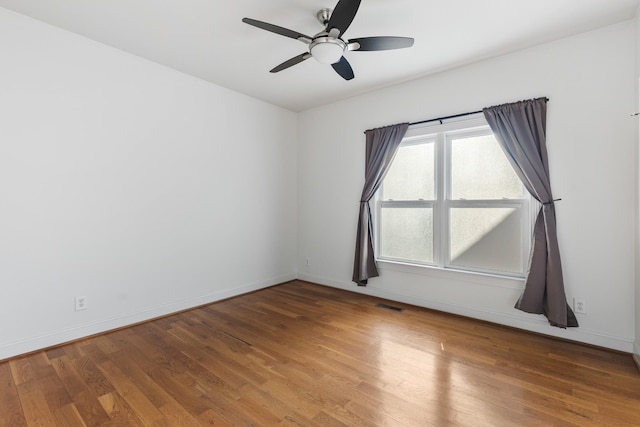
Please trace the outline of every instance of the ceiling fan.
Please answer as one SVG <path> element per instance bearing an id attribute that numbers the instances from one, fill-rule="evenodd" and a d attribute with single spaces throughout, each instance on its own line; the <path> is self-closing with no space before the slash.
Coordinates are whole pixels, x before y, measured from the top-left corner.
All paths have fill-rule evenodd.
<path id="1" fill-rule="evenodd" d="M 389 36 L 380 36 L 349 39 L 345 41 L 342 37 L 352 22 L 360 6 L 361 0 L 339 0 L 334 9 L 323 9 L 317 12 L 316 16 L 325 29 L 312 37 L 275 25 L 249 18 L 242 18 L 243 22 L 280 35 L 298 40 L 308 45 L 308 51 L 292 58 L 273 68 L 270 72 L 275 73 L 281 71 L 312 57 L 322 64 L 330 64 L 337 73 L 346 80 L 354 79 L 354 73 L 351 66 L 343 54 L 347 51 L 374 51 L 398 49 L 413 46 L 414 38 Z"/>

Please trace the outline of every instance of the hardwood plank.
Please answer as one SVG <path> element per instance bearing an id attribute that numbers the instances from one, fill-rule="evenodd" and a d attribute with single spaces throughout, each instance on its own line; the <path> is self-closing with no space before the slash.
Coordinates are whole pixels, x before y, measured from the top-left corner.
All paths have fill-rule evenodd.
<path id="1" fill-rule="evenodd" d="M 130 408 L 135 412 L 140 420 L 147 425 L 152 424 L 163 418 L 162 414 L 139 388 L 110 360 L 98 364 L 99 368 L 105 376 L 114 387 L 118 395 L 122 397 L 127 403 Z"/>
<path id="2" fill-rule="evenodd" d="M 91 358 L 85 356 L 78 359 L 74 360 L 75 367 L 86 385 L 99 397 L 116 391 L 112 384 L 110 383 L 99 369 Z"/>
<path id="3" fill-rule="evenodd" d="M 55 426 L 55 419 L 47 403 L 44 393 L 44 389 L 39 388 L 39 383 L 34 379 L 17 385 L 17 388 L 25 418 L 28 426 Z"/>
<path id="4" fill-rule="evenodd" d="M 99 397 L 99 400 L 104 409 L 111 419 L 114 426 L 144 426 L 144 423 L 139 419 L 135 413 L 127 404 L 123 397 L 121 397 L 117 392 L 105 394 Z"/>
<path id="5" fill-rule="evenodd" d="M 209 409 L 204 412 L 198 417 L 202 425 L 206 425 L 227 427 L 234 427 L 234 424 L 224 418 L 215 411 L 211 409 Z M 244 425 L 250 425 L 252 424 L 244 423 Z"/>
<path id="6" fill-rule="evenodd" d="M 204 396 L 201 391 L 193 387 L 193 381 L 189 378 L 180 378 L 180 374 L 173 374 L 169 371 L 163 368 L 159 368 L 148 373 L 153 380 L 169 394 L 179 404 L 189 413 L 197 417 L 211 408 L 211 404 Z"/>
<path id="7" fill-rule="evenodd" d="M 47 358 L 51 361 L 63 356 L 66 354 L 64 348 L 62 347 L 55 347 L 57 348 L 52 348 L 45 351 L 46 355 Z"/>
<path id="8" fill-rule="evenodd" d="M 2 415 L 0 417 L 0 427 L 19 427 L 26 426 L 26 422 L 17 389 L 12 374 L 9 363 L 2 363 L 0 366 L 0 406 Z"/>
<path id="9" fill-rule="evenodd" d="M 158 408 L 163 415 L 167 425 L 170 426 L 183 427 L 200 427 L 201 425 L 197 418 L 191 414 L 183 407 L 174 400 L 171 400 Z"/>
<path id="10" fill-rule="evenodd" d="M 56 420 L 56 425 L 60 427 L 87 427 L 81 415 L 74 404 L 69 404 L 58 409 L 54 411 L 54 415 Z"/>
<path id="11" fill-rule="evenodd" d="M 117 366 L 127 379 L 136 385 L 140 391 L 156 408 L 160 408 L 171 403 L 173 400 L 170 395 L 151 379 L 136 362 L 136 354 L 124 349 L 122 349 L 110 354 L 109 357 L 114 366 Z"/>
<path id="12" fill-rule="evenodd" d="M 41 376 L 36 380 L 38 383 L 38 388 L 42 389 L 44 397 L 52 411 L 54 412 L 60 408 L 65 407 L 73 403 L 64 385 L 53 368 L 51 368 L 52 373 L 48 373 L 47 375 Z"/>
<path id="13" fill-rule="evenodd" d="M 472 426 L 640 426 L 640 375 L 630 355 L 568 342 L 301 281 L 294 281 L 73 343 L 0 363 L 0 426 L 194 426 L 205 425 L 230 426 Z M 380 302 L 402 307 L 401 313 L 375 307 Z"/>
<path id="14" fill-rule="evenodd" d="M 304 416 L 292 408 L 289 403 L 280 398 L 282 396 L 276 396 L 261 388 L 254 387 L 250 385 L 247 385 L 242 388 L 241 392 L 242 396 L 245 396 L 256 404 L 267 408 L 280 419 L 280 423 L 288 425 L 314 425 L 310 418 Z"/>
<path id="15" fill-rule="evenodd" d="M 33 379 L 34 375 L 32 366 L 29 361 L 28 356 L 8 361 L 15 384 L 18 385 L 25 383 Z"/>
<path id="16" fill-rule="evenodd" d="M 342 422 L 338 420 L 326 412 L 322 410 L 319 414 L 314 417 L 313 421 L 315 424 L 330 427 L 349 427 L 349 425 Z"/>
<path id="17" fill-rule="evenodd" d="M 26 359 L 31 366 L 32 378 L 39 378 L 50 374 L 52 370 L 50 360 L 44 352 L 39 352 L 29 355 Z"/>
<path id="18" fill-rule="evenodd" d="M 74 364 L 65 355 L 54 360 L 52 365 L 57 375 L 73 402 L 74 406 L 87 426 L 97 426 L 106 425 L 110 419 L 99 402 L 98 397 L 92 388 L 88 386 L 76 369 Z"/>

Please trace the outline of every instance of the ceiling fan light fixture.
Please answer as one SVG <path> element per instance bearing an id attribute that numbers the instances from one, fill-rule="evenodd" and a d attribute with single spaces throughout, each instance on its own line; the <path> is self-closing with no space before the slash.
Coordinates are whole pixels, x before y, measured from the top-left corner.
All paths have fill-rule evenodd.
<path id="1" fill-rule="evenodd" d="M 359 8 L 361 0 L 339 0 L 333 10 L 326 8 L 317 12 L 316 17 L 324 29 L 313 37 L 280 26 L 249 18 L 243 18 L 242 22 L 273 33 L 296 40 L 308 45 L 307 51 L 287 60 L 270 70 L 271 73 L 277 73 L 313 57 L 320 63 L 330 65 L 339 76 L 348 81 L 354 78 L 354 72 L 348 60 L 344 55 L 345 51 L 373 51 L 399 49 L 412 46 L 414 41 L 412 38 L 392 36 L 384 36 L 362 37 L 355 39 L 344 39 L 344 34 L 352 23 Z"/>
<path id="2" fill-rule="evenodd" d="M 321 37 L 313 40 L 309 48 L 311 55 L 319 62 L 323 64 L 333 64 L 338 62 L 342 57 L 347 45 L 340 39 L 329 37 Z"/>

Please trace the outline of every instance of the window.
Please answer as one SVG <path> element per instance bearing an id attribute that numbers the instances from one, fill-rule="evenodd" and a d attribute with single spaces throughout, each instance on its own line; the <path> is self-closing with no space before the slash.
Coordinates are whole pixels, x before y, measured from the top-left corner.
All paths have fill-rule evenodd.
<path id="1" fill-rule="evenodd" d="M 532 200 L 524 188 L 484 119 L 477 119 L 409 130 L 400 146 L 391 166 L 376 196 L 377 258 L 383 260 L 514 276 L 523 276 L 530 245 Z"/>

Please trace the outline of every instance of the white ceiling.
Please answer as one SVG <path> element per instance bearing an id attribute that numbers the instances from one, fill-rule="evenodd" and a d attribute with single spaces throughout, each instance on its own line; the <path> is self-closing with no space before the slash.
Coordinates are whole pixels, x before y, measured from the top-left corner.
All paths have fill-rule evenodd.
<path id="1" fill-rule="evenodd" d="M 271 68 L 307 49 L 306 44 L 241 23 L 244 16 L 278 25 L 312 36 L 323 29 L 314 16 L 319 9 L 335 7 L 336 0 L 154 0 L 0 0 L 1 6 L 172 68 L 294 111 L 300 111 L 418 77 L 633 18 L 640 0 L 363 0 L 355 19 L 344 38 L 384 35 L 414 37 L 416 42 L 412 48 L 378 52 L 349 52 L 345 55 L 353 67 L 356 78 L 345 82 L 328 66 L 309 60 L 276 74 L 268 73 Z"/>

